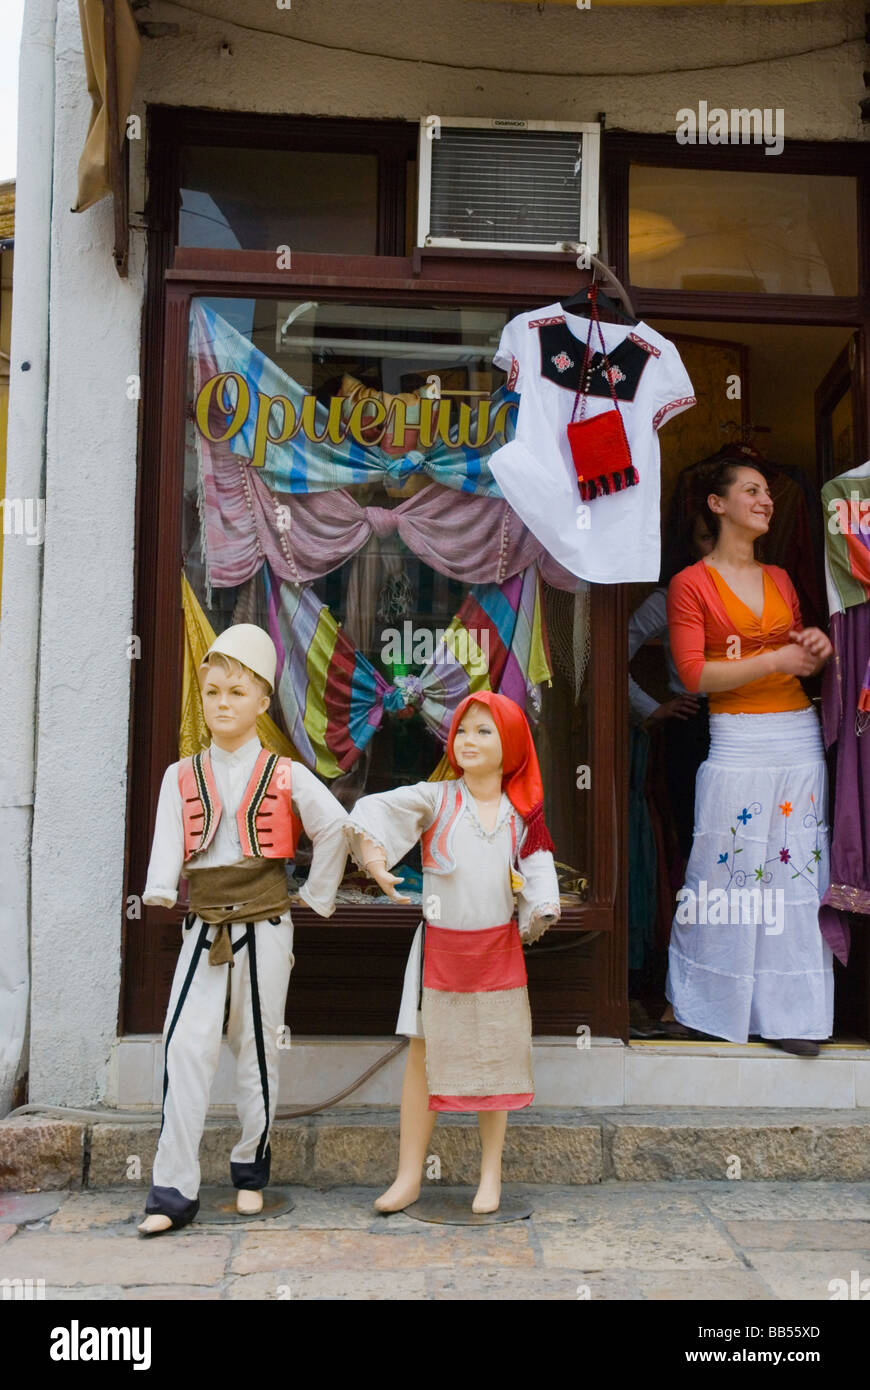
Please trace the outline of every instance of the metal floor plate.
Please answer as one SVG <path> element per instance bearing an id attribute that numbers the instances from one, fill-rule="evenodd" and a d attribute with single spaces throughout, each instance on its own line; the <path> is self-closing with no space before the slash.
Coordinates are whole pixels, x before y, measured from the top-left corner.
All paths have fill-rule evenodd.
<path id="1" fill-rule="evenodd" d="M 532 1208 L 527 1199 L 503 1193 L 498 1211 L 479 1215 L 471 1211 L 475 1188 L 442 1189 L 430 1188 L 416 1202 L 404 1209 L 404 1214 L 414 1219 L 430 1223 L 468 1226 L 487 1225 L 512 1222 L 529 1218 L 532 1213 Z"/>
<path id="2" fill-rule="evenodd" d="M 197 1223 L 218 1224 L 228 1224 L 246 1221 L 265 1220 L 286 1214 L 294 1209 L 295 1203 L 284 1189 L 276 1188 L 268 1188 L 263 1191 L 263 1207 L 261 1212 L 254 1214 L 242 1214 L 236 1211 L 236 1188 L 231 1187 L 205 1187 L 200 1190 L 200 1207 L 197 1217 Z"/>

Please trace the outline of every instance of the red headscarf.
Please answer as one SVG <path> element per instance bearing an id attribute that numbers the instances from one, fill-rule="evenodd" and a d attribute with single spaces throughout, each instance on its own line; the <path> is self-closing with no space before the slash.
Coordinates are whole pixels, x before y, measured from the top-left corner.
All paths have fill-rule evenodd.
<path id="1" fill-rule="evenodd" d="M 446 747 L 448 759 L 458 776 L 463 774 L 453 752 L 456 731 L 469 705 L 478 703 L 488 707 L 500 735 L 503 759 L 502 788 L 515 808 L 525 821 L 526 829 L 519 857 L 526 857 L 537 850 L 543 849 L 554 852 L 555 848 L 544 820 L 543 809 L 543 788 L 537 756 L 526 716 L 517 704 L 506 696 L 490 691 L 480 691 L 464 698 L 454 712 Z"/>

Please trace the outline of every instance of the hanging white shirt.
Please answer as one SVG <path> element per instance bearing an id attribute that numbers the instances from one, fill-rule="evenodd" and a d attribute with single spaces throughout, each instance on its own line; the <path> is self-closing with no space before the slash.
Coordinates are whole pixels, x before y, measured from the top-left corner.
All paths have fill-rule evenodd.
<path id="1" fill-rule="evenodd" d="M 314 846 L 308 880 L 300 887 L 300 897 L 319 915 L 330 916 L 334 910 L 334 897 L 344 871 L 347 855 L 344 827 L 348 817 L 338 801 L 305 765 L 294 760 L 292 768 L 292 804 Z M 196 859 L 196 869 L 215 868 L 238 863 L 244 859 L 235 817 L 263 745 L 256 736 L 231 753 L 212 743 L 209 750 L 212 769 L 223 810 L 211 843 Z M 176 902 L 178 881 L 183 871 L 184 838 L 177 761 L 167 768 L 162 781 L 143 903 L 171 907 Z"/>
<path id="2" fill-rule="evenodd" d="M 558 302 L 513 318 L 505 327 L 493 361 L 508 374 L 507 386 L 521 394 L 515 438 L 491 455 L 490 468 L 509 504 L 553 557 L 573 574 L 595 583 L 658 581 L 660 565 L 660 455 L 657 431 L 666 420 L 695 404 L 692 385 L 675 345 L 642 321 L 634 326 L 600 324 L 610 366 L 610 380 L 601 352 L 597 325 L 593 324 L 585 420 L 614 409 L 611 391 L 613 385 L 639 484 L 583 503 L 566 434 L 585 361 L 589 319 L 566 313 Z"/>

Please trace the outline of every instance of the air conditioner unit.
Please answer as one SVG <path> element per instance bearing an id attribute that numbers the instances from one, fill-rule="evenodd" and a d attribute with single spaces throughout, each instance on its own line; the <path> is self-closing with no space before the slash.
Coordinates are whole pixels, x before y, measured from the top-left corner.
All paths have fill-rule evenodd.
<path id="1" fill-rule="evenodd" d="M 486 249 L 560 251 L 580 246 L 595 254 L 598 249 L 598 193 L 600 125 L 497 118 L 428 117 L 421 119 L 419 146 L 418 243 L 420 247 L 462 247 Z"/>

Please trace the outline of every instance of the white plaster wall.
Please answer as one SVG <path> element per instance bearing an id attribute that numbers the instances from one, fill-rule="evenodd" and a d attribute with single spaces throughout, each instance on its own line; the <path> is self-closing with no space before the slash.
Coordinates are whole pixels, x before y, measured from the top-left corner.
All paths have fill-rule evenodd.
<path id="1" fill-rule="evenodd" d="M 38 755 L 32 853 L 32 985 L 30 1101 L 83 1106 L 104 1095 L 107 1064 L 116 1030 L 119 992 L 129 688 L 126 636 L 131 632 L 137 403 L 126 398 L 126 377 L 139 371 L 139 325 L 143 285 L 141 237 L 134 233 L 129 282 L 118 278 L 111 255 L 113 236 L 111 199 L 82 214 L 72 214 L 78 160 L 89 114 L 76 0 L 61 0 L 56 37 L 56 126 L 50 303 L 50 379 L 46 449 L 46 523 L 38 710 Z"/>
<path id="2" fill-rule="evenodd" d="M 47 432 L 47 517 L 38 712 L 38 758 L 32 865 L 32 946 L 33 972 L 31 1100 L 81 1106 L 103 1099 L 118 1010 L 130 666 L 125 653 L 132 612 L 137 406 L 125 395 L 126 376 L 137 372 L 144 275 L 143 235 L 132 231 L 130 277 L 122 282 L 113 270 L 111 201 L 81 214 L 69 214 L 88 113 L 76 0 L 60 0 L 57 39 L 57 86 L 49 408 Z M 612 9 L 496 4 L 475 0 L 293 0 L 288 10 L 269 0 L 192 0 L 190 6 L 157 0 L 138 17 L 181 24 L 180 36 L 146 41 L 134 107 L 142 115 L 150 102 L 244 110 L 416 119 L 427 113 L 593 119 L 603 110 L 611 127 L 672 132 L 678 108 L 698 103 L 784 108 L 786 137 L 865 140 L 858 112 L 865 58 L 863 0 L 772 8 Z M 143 140 L 132 147 L 131 220 L 143 208 Z M 260 34 L 195 13 L 203 7 L 273 32 Z M 233 57 L 219 56 L 225 39 L 234 47 Z"/>
<path id="3" fill-rule="evenodd" d="M 290 9 L 279 9 L 274 0 L 191 0 L 190 5 L 154 0 L 148 16 L 181 25 L 181 36 L 147 42 L 140 87 L 146 100 L 223 108 L 413 119 L 428 113 L 590 120 L 605 111 L 608 125 L 645 132 L 674 131 L 676 110 L 705 98 L 711 105 L 783 108 L 786 138 L 866 139 L 858 111 L 865 58 L 863 0 L 763 7 L 615 8 L 592 5 L 588 11 L 568 6 L 496 3 L 491 0 L 292 0 Z M 231 59 L 219 56 L 223 40 L 235 49 Z M 231 22 L 233 17 L 268 33 L 256 33 Z M 223 22 L 202 18 L 196 10 L 224 16 Z"/>

